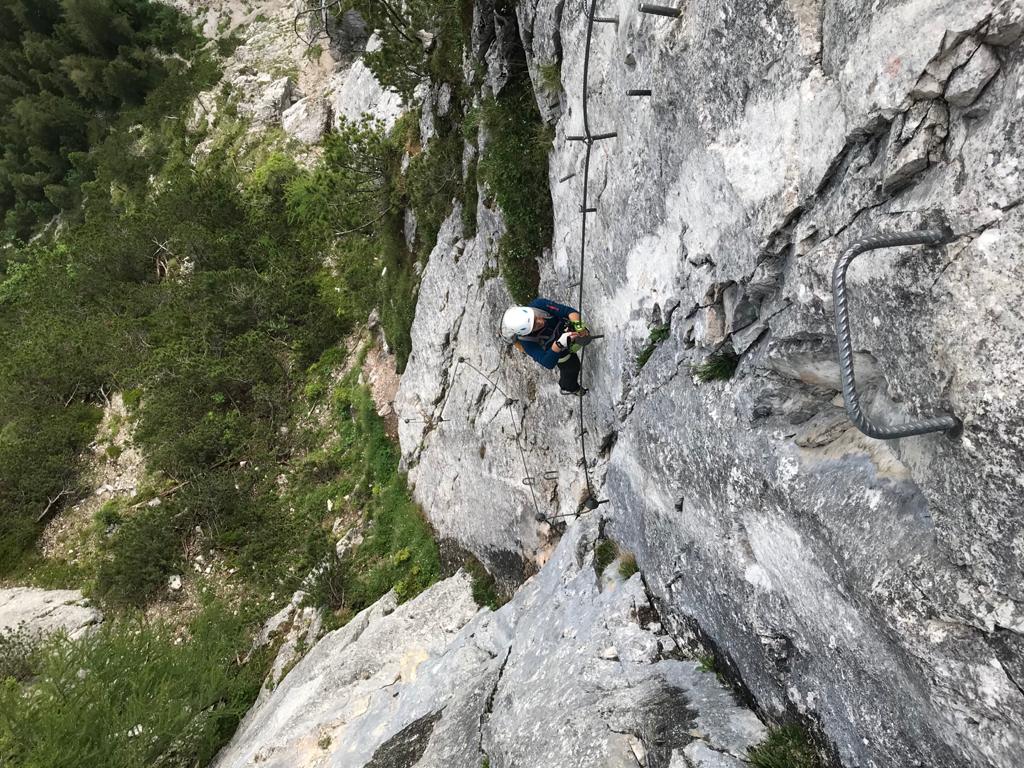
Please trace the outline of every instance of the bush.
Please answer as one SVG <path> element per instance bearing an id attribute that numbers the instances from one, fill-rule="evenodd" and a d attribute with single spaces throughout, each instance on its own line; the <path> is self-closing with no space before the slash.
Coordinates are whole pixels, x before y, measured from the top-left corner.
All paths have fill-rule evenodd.
<path id="1" fill-rule="evenodd" d="M 597 575 L 601 576 L 608 566 L 615 560 L 618 555 L 618 548 L 614 541 L 610 539 L 601 539 L 595 547 L 594 566 Z"/>
<path id="2" fill-rule="evenodd" d="M 257 695 L 267 666 L 264 656 L 240 665 L 237 651 L 249 641 L 246 621 L 213 604 L 191 626 L 191 639 L 179 644 L 169 627 L 132 620 L 106 622 L 96 633 L 75 641 L 58 635 L 41 642 L 33 659 L 35 678 L 27 686 L 10 679 L 0 683 L 0 764 L 62 768 L 135 768 L 139 766 L 188 767 L 207 764 L 231 735 Z"/>
<path id="3" fill-rule="evenodd" d="M 538 259 L 544 249 L 550 245 L 553 234 L 553 209 L 548 178 L 548 155 L 551 143 L 551 130 L 541 120 L 528 77 L 521 74 L 508 83 L 497 98 L 484 103 L 482 118 L 490 137 L 478 167 L 479 176 L 493 193 L 505 219 L 507 229 L 498 247 L 499 269 L 514 300 L 524 305 L 538 296 L 539 278 Z"/>
<path id="4" fill-rule="evenodd" d="M 465 10 L 454 14 L 451 4 L 432 0 L 405 0 L 400 7 L 400 14 L 395 13 L 391 4 L 375 0 L 351 0 L 338 6 L 338 12 L 343 12 L 349 8 L 357 9 L 370 27 L 381 31 L 381 47 L 365 56 L 365 63 L 383 85 L 400 93 L 407 103 L 412 101 L 416 86 L 429 79 L 454 84 L 461 83 Z M 427 51 L 417 34 L 421 30 L 428 31 L 436 37 L 431 48 Z"/>
<path id="5" fill-rule="evenodd" d="M 497 610 L 508 601 L 498 594 L 496 580 L 476 558 L 470 555 L 467 559 L 465 567 L 471 578 L 472 595 L 477 605 L 483 607 L 488 607 L 492 610 Z"/>
<path id="6" fill-rule="evenodd" d="M 729 380 L 734 376 L 740 357 L 728 352 L 713 354 L 703 362 L 693 368 L 693 373 L 700 382 L 707 383 L 718 380 Z"/>
<path id="7" fill-rule="evenodd" d="M 670 331 L 670 324 L 662 324 L 651 329 L 646 346 L 637 357 L 637 370 L 642 369 L 649 360 L 658 345 L 668 338 Z"/>
<path id="8" fill-rule="evenodd" d="M 398 471 L 399 456 L 366 388 L 356 384 L 360 366 L 356 366 L 335 393 L 334 408 L 336 439 L 327 438 L 331 449 L 310 457 L 297 481 L 298 489 L 289 501 L 299 514 L 308 516 L 310 535 L 306 545 L 308 562 L 317 566 L 318 574 L 311 599 L 347 617 L 371 605 L 393 587 L 401 600 L 408 600 L 435 582 L 440 577 L 440 558 L 433 532 L 410 495 L 403 476 Z M 346 505 L 359 511 L 367 527 L 363 542 L 343 560 L 336 559 L 334 547 L 321 526 L 326 499 L 347 497 Z"/>
<path id="9" fill-rule="evenodd" d="M 97 574 L 96 591 L 97 596 L 115 605 L 142 607 L 163 587 L 178 557 L 180 533 L 164 507 L 149 508 L 144 507 L 120 523 L 116 531 L 101 547 L 101 559 Z"/>
<path id="10" fill-rule="evenodd" d="M 425 150 L 411 159 L 407 172 L 406 185 L 409 207 L 416 213 L 417 227 L 417 254 L 424 262 L 436 243 L 437 235 L 444 220 L 452 210 L 452 200 L 463 195 L 462 165 L 463 145 L 462 133 L 450 128 L 435 137 Z"/>

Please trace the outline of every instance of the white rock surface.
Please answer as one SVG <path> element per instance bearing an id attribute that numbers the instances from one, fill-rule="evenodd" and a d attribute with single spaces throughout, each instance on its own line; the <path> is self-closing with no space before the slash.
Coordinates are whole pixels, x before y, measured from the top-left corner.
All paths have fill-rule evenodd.
<path id="1" fill-rule="evenodd" d="M 357 121 L 365 114 L 381 121 L 387 130 L 391 128 L 404 111 L 404 106 L 401 98 L 397 93 L 383 88 L 372 73 L 361 60 L 356 60 L 348 70 L 337 74 L 332 78 L 329 95 L 335 122 L 344 119 L 350 122 Z"/>
<path id="2" fill-rule="evenodd" d="M 74 638 L 80 637 L 102 621 L 102 614 L 85 600 L 81 592 L 74 590 L 47 590 L 24 587 L 0 589 L 0 635 L 22 627 L 30 633 L 44 635 L 62 631 Z"/>
<path id="3" fill-rule="evenodd" d="M 291 136 L 307 144 L 315 144 L 319 142 L 327 131 L 330 125 L 331 117 L 330 109 L 325 99 L 312 97 L 303 97 L 283 112 L 281 118 L 283 130 Z"/>
<path id="4" fill-rule="evenodd" d="M 735 704 L 732 694 L 695 663 L 662 656 L 650 606 L 639 575 L 602 592 L 591 563 L 598 526 L 591 520 L 569 530 L 549 565 L 499 611 L 478 610 L 472 600 L 470 579 L 461 572 L 399 607 L 390 594 L 340 630 L 326 636 L 246 718 L 236 736 L 215 761 L 217 768 L 395 767 L 478 768 L 486 757 L 493 768 L 591 768 L 634 768 L 637 754 L 646 754 L 649 766 L 667 766 L 672 752 L 700 743 L 705 753 L 725 759 L 742 756 L 766 734 L 757 717 Z M 611 661 L 601 654 L 612 643 L 624 651 Z"/>

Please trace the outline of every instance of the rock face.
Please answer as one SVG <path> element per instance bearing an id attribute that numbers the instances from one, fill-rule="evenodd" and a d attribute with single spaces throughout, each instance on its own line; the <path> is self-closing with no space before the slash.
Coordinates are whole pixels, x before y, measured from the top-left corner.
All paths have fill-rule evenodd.
<path id="1" fill-rule="evenodd" d="M 582 128 L 581 86 L 587 23 L 579 5 L 534 0 L 517 5 L 521 27 L 530 29 L 531 68 L 548 61 L 559 40 L 566 97 L 550 162 L 557 231 L 552 252 L 541 254 L 542 294 L 575 304 L 582 279 L 584 316 L 605 338 L 586 352 L 584 416 L 590 475 L 610 534 L 634 552 L 667 623 L 677 632 L 694 631 L 717 652 L 764 713 L 805 715 L 849 766 L 1017 766 L 1024 751 L 1024 415 L 1024 314 L 1024 180 L 1024 53 L 1020 4 L 1006 0 L 689 1 L 678 21 L 638 13 L 634 4 L 611 5 L 620 23 L 596 26 L 592 45 L 590 127 L 619 134 L 593 146 L 586 266 L 579 273 L 582 145 L 562 141 Z M 462 242 L 457 210 L 444 228 L 422 278 L 410 361 L 396 402 L 404 459 L 418 498 L 443 536 L 455 538 L 510 584 L 543 565 L 559 532 L 534 516 L 574 513 L 586 491 L 577 438 L 577 400 L 560 397 L 553 377 L 495 339 L 508 294 L 494 274 L 502 222 L 481 194 L 479 235 Z M 950 409 L 964 420 L 963 436 L 932 435 L 886 442 L 863 437 L 843 418 L 832 314 L 831 269 L 846 246 L 865 234 L 947 223 L 958 237 L 947 247 L 880 250 L 858 258 L 848 276 L 859 385 L 867 411 L 883 422 Z M 691 368 L 722 351 L 740 356 L 731 381 L 700 383 Z M 654 325 L 672 326 L 643 367 L 636 363 Z M 649 99 L 630 99 L 627 88 L 651 87 Z"/>
<path id="2" fill-rule="evenodd" d="M 247 717 L 236 736 L 215 762 L 217 768 L 318 766 L 384 768 L 399 766 L 479 768 L 485 757 L 494 768 L 591 767 L 738 766 L 747 749 L 764 737 L 765 729 L 753 714 L 737 705 L 729 691 L 694 662 L 674 660 L 675 645 L 658 623 L 638 575 L 625 582 L 612 573 L 599 581 L 591 563 L 598 527 L 594 520 L 577 523 L 567 533 L 549 565 L 497 613 L 475 608 L 469 578 L 461 572 L 401 606 L 391 594 L 321 641 Z"/>
<path id="3" fill-rule="evenodd" d="M 90 605 L 78 590 L 47 590 L 23 587 L 0 589 L 0 635 L 21 628 L 33 634 L 51 634 L 62 631 L 67 633 L 72 638 L 78 638 L 102 621 L 102 614 Z"/>
<path id="4" fill-rule="evenodd" d="M 365 114 L 381 121 L 389 131 L 404 109 L 400 95 L 381 86 L 373 74 L 361 60 L 355 61 L 348 69 L 333 76 L 330 85 L 330 95 L 332 111 L 336 121 L 342 118 L 351 122 L 357 121 Z M 372 36 L 367 44 L 367 51 L 372 51 L 380 46 L 379 38 Z"/>
<path id="5" fill-rule="evenodd" d="M 330 108 L 324 99 L 304 97 L 283 112 L 281 116 L 282 126 L 285 132 L 306 144 L 316 144 L 322 139 L 330 125 L 331 114 Z"/>

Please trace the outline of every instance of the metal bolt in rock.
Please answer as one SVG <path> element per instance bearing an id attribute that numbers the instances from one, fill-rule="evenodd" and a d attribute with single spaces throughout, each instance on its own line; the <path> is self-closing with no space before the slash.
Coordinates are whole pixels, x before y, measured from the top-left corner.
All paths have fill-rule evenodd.
<path id="1" fill-rule="evenodd" d="M 639 6 L 639 12 L 648 14 L 674 18 L 680 17 L 682 13 L 681 9 L 651 4 L 641 3 Z"/>
<path id="2" fill-rule="evenodd" d="M 626 91 L 626 96 L 637 97 L 648 97 L 652 95 L 651 89 L 630 89 Z"/>
<path id="3" fill-rule="evenodd" d="M 945 228 L 901 233 L 887 233 L 870 235 L 851 244 L 838 260 L 833 271 L 833 290 L 838 358 L 846 410 L 850 419 L 859 430 L 870 437 L 880 439 L 892 439 L 943 431 L 956 433 L 962 426 L 961 420 L 952 414 L 940 414 L 931 418 L 891 425 L 877 424 L 864 413 L 860 403 L 860 396 L 856 389 L 853 349 L 850 326 L 846 274 L 852 260 L 865 252 L 889 247 L 913 245 L 938 245 L 948 243 L 956 238 L 950 229 Z"/>

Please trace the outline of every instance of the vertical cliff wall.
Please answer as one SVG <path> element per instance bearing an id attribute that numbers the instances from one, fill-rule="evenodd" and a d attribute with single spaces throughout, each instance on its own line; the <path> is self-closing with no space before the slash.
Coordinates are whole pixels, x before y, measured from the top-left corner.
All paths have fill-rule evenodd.
<path id="1" fill-rule="evenodd" d="M 586 24 L 583 2 L 521 2 L 516 12 L 532 75 L 561 57 L 562 103 L 542 98 L 542 111 L 558 122 L 549 175 L 557 220 L 553 250 L 541 256 L 543 294 L 574 303 L 582 279 L 585 317 L 606 338 L 586 354 L 586 438 L 608 532 L 635 551 L 650 588 L 679 633 L 696 626 L 767 713 L 800 712 L 816 722 L 845 765 L 1015 766 L 1024 749 L 1024 579 L 1022 364 L 1024 88 L 1021 4 L 983 0 L 813 0 L 688 2 L 678 20 L 639 14 L 635 3 L 601 0 L 599 14 L 619 19 L 594 31 L 590 70 L 592 130 L 619 134 L 595 145 L 590 177 L 591 220 L 585 269 L 579 270 L 582 149 L 564 137 L 582 132 L 581 89 Z M 453 213 L 425 270 L 413 333 L 414 350 L 398 400 L 404 456 L 418 497 L 440 532 L 478 553 L 499 575 L 512 583 L 543 563 L 560 530 L 534 517 L 576 511 L 584 490 L 575 425 L 577 400 L 559 396 L 554 379 L 496 339 L 498 320 L 509 299 L 494 270 L 501 218 L 481 193 L 479 235 L 465 242 Z M 881 250 L 861 257 L 850 270 L 850 301 L 859 379 L 867 410 L 883 420 L 949 408 L 965 422 L 961 437 L 938 434 L 886 442 L 863 437 L 843 415 L 832 323 L 831 270 L 843 248 L 866 234 L 942 224 L 957 235 L 946 247 Z M 733 379 L 701 384 L 691 368 L 722 351 L 739 357 Z M 670 329 L 641 367 L 652 326 Z M 496 11 L 481 1 L 476 10 L 480 30 Z M 475 54 L 483 58 L 494 35 L 480 34 Z M 638 86 L 654 93 L 641 101 L 625 94 Z"/>

